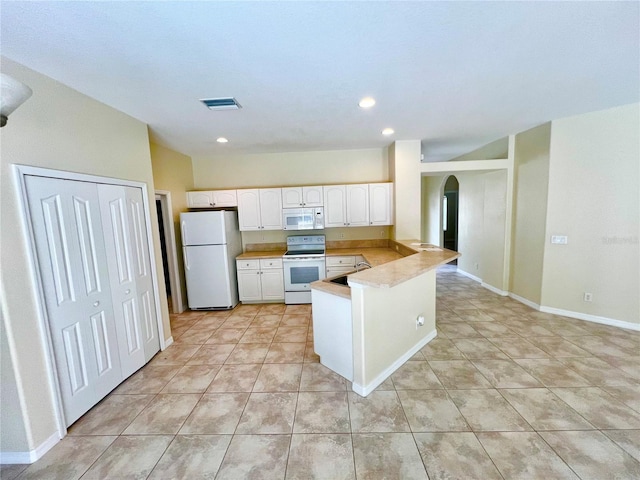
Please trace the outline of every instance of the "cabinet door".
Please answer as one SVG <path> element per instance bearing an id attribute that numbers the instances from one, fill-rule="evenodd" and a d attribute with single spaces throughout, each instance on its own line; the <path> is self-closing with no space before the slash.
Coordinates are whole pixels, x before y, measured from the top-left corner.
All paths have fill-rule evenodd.
<path id="1" fill-rule="evenodd" d="M 348 267 L 355 268 L 355 256 L 326 256 L 326 267 Z"/>
<path id="2" fill-rule="evenodd" d="M 340 185 L 336 186 L 323 186 L 325 215 L 325 228 L 338 227 L 346 226 L 346 189 L 344 185 Z"/>
<path id="3" fill-rule="evenodd" d="M 347 205 L 346 214 L 347 226 L 365 226 L 369 225 L 369 188 L 368 184 L 362 184 L 358 185 L 346 185 L 346 191 Z"/>
<path id="4" fill-rule="evenodd" d="M 314 186 L 310 187 L 303 187 L 302 192 L 303 202 L 305 207 L 321 207 L 324 205 L 323 198 L 323 191 L 321 186 Z"/>
<path id="5" fill-rule="evenodd" d="M 284 284 L 283 269 L 272 269 L 262 270 L 260 277 L 261 277 L 262 297 L 263 300 L 279 300 L 284 299 Z"/>
<path id="6" fill-rule="evenodd" d="M 237 190 L 238 207 L 239 230 L 244 231 L 259 230 L 261 227 L 260 212 L 260 193 L 258 189 Z"/>
<path id="7" fill-rule="evenodd" d="M 209 191 L 195 191 L 191 192 L 187 192 L 187 206 L 190 208 L 208 208 L 213 207 L 214 200 L 213 199 L 213 192 Z"/>
<path id="8" fill-rule="evenodd" d="M 282 199 L 282 193 L 280 188 L 274 188 L 272 189 L 260 189 L 259 193 L 260 201 L 260 216 L 262 229 L 269 230 L 283 230 Z"/>
<path id="9" fill-rule="evenodd" d="M 218 207 L 234 207 L 238 205 L 237 199 L 237 195 L 236 190 L 220 190 L 211 192 L 213 199 L 213 206 Z"/>
<path id="10" fill-rule="evenodd" d="M 239 299 L 244 302 L 257 301 L 262 300 L 261 277 L 259 270 L 238 270 L 237 272 L 239 295 Z"/>
<path id="11" fill-rule="evenodd" d="M 300 187 L 289 187 L 285 188 L 282 188 L 282 208 L 298 208 L 303 206 L 304 199 L 303 198 L 303 189 Z"/>
<path id="12" fill-rule="evenodd" d="M 370 219 L 370 225 L 393 225 L 392 212 L 392 205 L 393 183 L 381 183 L 379 184 L 369 184 L 369 191 Z"/>

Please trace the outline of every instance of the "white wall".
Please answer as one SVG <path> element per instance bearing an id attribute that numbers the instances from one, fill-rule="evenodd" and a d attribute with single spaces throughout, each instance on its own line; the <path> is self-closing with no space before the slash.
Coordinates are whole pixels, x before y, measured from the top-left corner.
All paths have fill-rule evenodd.
<path id="1" fill-rule="evenodd" d="M 515 191 L 512 238 L 510 292 L 538 305 L 541 303 L 541 293 L 543 262 L 545 243 L 545 227 L 547 212 L 547 198 L 549 178 L 549 146 L 551 130 L 551 124 L 547 123 L 516 135 L 515 148 L 514 175 Z"/>
<path id="2" fill-rule="evenodd" d="M 640 325 L 640 245 L 640 104 L 633 104 L 554 121 L 551 127 L 549 183 L 542 290 L 542 304 L 549 307 L 627 322 Z M 551 245 L 548 238 L 552 235 L 568 235 L 568 245 Z M 593 303 L 583 302 L 583 292 L 593 293 Z"/>
<path id="3" fill-rule="evenodd" d="M 48 390 L 43 342 L 38 325 L 38 311 L 34 278 L 31 274 L 27 236 L 21 225 L 18 190 L 14 181 L 11 165 L 15 163 L 138 181 L 146 183 L 150 194 L 151 219 L 155 252 L 160 251 L 147 125 L 10 60 L 2 58 L 2 70 L 33 88 L 33 96 L 10 116 L 8 124 L 0 131 L 1 146 L 0 239 L 1 281 L 2 297 L 5 303 L 3 313 L 7 338 L 1 344 L 10 346 L 15 378 L 15 386 L 22 400 L 22 414 L 3 422 L 0 436 L 2 443 L 17 452 L 31 451 L 57 431 L 52 398 Z M 164 289 L 160 289 L 165 335 L 170 335 L 169 318 Z M 162 260 L 159 254 L 155 259 L 161 285 L 163 281 Z M 26 442 L 5 442 L 5 438 L 19 438 L 26 431 Z"/>

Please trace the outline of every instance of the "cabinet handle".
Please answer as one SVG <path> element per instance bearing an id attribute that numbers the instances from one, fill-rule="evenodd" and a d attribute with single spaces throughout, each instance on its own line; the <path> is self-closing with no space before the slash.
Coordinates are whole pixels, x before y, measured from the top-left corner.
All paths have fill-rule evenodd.
<path id="1" fill-rule="evenodd" d="M 98 307 L 100 304 L 100 302 L 99 301 L 95 301 L 93 304 L 94 307 Z"/>
<path id="2" fill-rule="evenodd" d="M 128 288 L 125 292 L 126 295 L 129 295 L 131 292 L 130 288 L 129 290 Z"/>

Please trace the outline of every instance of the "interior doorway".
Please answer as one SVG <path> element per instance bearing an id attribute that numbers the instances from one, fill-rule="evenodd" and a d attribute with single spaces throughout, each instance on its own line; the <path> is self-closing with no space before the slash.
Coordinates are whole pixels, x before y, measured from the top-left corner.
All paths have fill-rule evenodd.
<path id="1" fill-rule="evenodd" d="M 458 227 L 459 205 L 459 183 L 456 177 L 451 174 L 447 179 L 444 185 L 442 201 L 442 231 L 443 247 L 451 250 L 458 251 Z M 457 264 L 457 259 L 449 263 L 453 264 Z"/>
<path id="2" fill-rule="evenodd" d="M 156 206 L 158 215 L 159 232 L 162 250 L 162 255 L 165 280 L 165 287 L 167 295 L 169 310 L 172 313 L 181 313 L 185 310 L 181 284 L 179 275 L 176 240 L 171 202 L 171 195 L 169 191 L 156 190 L 155 193 Z"/>

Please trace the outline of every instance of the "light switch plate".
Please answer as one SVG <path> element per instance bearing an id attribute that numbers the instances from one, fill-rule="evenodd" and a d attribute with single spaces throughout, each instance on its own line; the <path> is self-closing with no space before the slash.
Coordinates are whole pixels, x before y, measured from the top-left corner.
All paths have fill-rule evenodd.
<path id="1" fill-rule="evenodd" d="M 554 244 L 566 245 L 568 242 L 568 238 L 567 236 L 553 235 L 555 236 L 551 236 L 551 243 Z"/>

